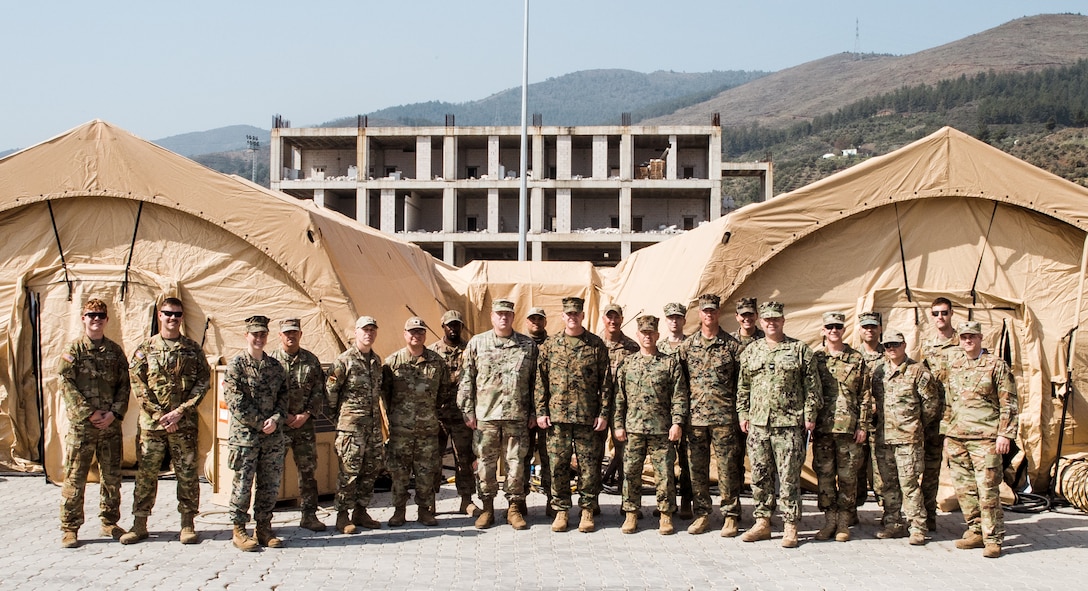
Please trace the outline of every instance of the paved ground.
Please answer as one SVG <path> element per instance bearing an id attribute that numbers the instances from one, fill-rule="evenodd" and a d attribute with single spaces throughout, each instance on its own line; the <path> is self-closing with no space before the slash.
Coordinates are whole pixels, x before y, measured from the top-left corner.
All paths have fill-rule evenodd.
<path id="1" fill-rule="evenodd" d="M 779 547 L 780 530 L 772 541 L 751 544 L 719 537 L 717 532 L 692 537 L 682 530 L 669 538 L 656 533 L 656 517 L 641 520 L 648 529 L 630 536 L 619 533 L 618 496 L 602 495 L 603 516 L 596 534 L 552 533 L 543 512 L 543 496 L 530 496 L 531 530 L 515 532 L 500 517 L 495 529 L 476 531 L 468 517 L 450 514 L 458 505 L 451 485 L 443 487 L 439 502 L 439 527 L 427 528 L 410 521 L 406 527 L 346 535 L 297 529 L 298 511 L 278 512 L 278 534 L 286 540 L 287 548 L 242 554 L 230 545 L 229 525 L 222 508 L 211 504 L 210 486 L 202 485 L 202 514 L 197 524 L 204 538 L 200 545 L 186 547 L 177 542 L 178 520 L 173 480 L 161 481 L 156 511 L 150 520 L 151 539 L 129 547 L 98 536 L 97 484 L 88 489 L 88 520 L 81 532 L 81 548 L 60 549 L 58 522 L 60 489 L 41 478 L 2 474 L 0 482 L 0 589 L 294 589 L 341 589 L 350 584 L 375 589 L 1033 589 L 1083 589 L 1088 529 L 1088 516 L 1075 513 L 1007 514 L 1008 530 L 1004 555 L 995 561 L 982 558 L 980 550 L 960 551 L 952 543 L 963 531 L 960 514 L 940 514 L 937 532 L 925 547 L 910 547 L 905 540 L 878 540 L 873 537 L 879 508 L 872 502 L 861 509 L 862 524 L 856 527 L 854 542 L 816 542 L 811 539 L 821 520 L 811 499 L 806 499 L 800 548 L 789 550 Z M 377 495 L 371 514 L 384 522 L 391 514 L 388 493 Z M 124 481 L 123 526 L 131 525 L 132 481 Z M 746 525 L 750 523 L 751 499 L 744 499 Z"/>

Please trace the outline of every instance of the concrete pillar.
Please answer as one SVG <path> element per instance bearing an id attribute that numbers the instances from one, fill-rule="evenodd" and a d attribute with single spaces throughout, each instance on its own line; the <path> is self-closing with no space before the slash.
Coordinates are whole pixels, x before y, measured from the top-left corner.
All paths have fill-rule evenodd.
<path id="1" fill-rule="evenodd" d="M 270 183 L 273 189 L 277 189 L 277 185 L 282 179 L 283 160 L 282 153 L 282 143 L 283 141 L 278 129 L 273 129 L 271 134 L 270 151 Z"/>
<path id="2" fill-rule="evenodd" d="M 630 233 L 632 230 L 632 202 L 631 187 L 627 185 L 620 188 L 618 212 L 619 220 L 619 228 L 621 233 Z"/>
<path id="3" fill-rule="evenodd" d="M 545 156 L 544 137 L 539 128 L 536 128 L 531 137 L 532 144 L 531 163 L 533 175 L 529 182 L 547 177 L 547 172 L 544 156 Z"/>
<path id="4" fill-rule="evenodd" d="M 391 234 L 396 233 L 396 199 L 395 190 L 390 188 L 382 188 L 380 198 L 380 231 Z"/>
<path id="5" fill-rule="evenodd" d="M 631 241 L 625 240 L 620 243 L 621 248 L 621 252 L 620 254 L 621 260 L 625 260 L 630 257 L 632 250 L 632 245 Z"/>
<path id="6" fill-rule="evenodd" d="M 531 252 L 532 250 L 531 259 L 533 261 L 539 261 L 543 260 L 543 244 L 539 241 L 533 241 L 531 244 Z"/>
<path id="7" fill-rule="evenodd" d="M 530 189 L 529 212 L 530 222 L 529 233 L 539 233 L 543 232 L 544 224 L 544 191 L 542 187 L 534 187 Z"/>
<path id="8" fill-rule="evenodd" d="M 442 231 L 446 233 L 452 233 L 457 231 L 457 212 L 458 206 L 456 189 L 452 187 L 444 187 L 442 201 Z"/>
<path id="9" fill-rule="evenodd" d="M 366 133 L 366 128 L 361 128 L 357 137 L 356 159 L 357 173 L 357 181 L 362 182 L 368 180 L 370 176 L 369 167 L 370 161 L 369 148 L 370 144 L 369 139 Z"/>
<path id="10" fill-rule="evenodd" d="M 443 139 L 443 178 L 448 181 L 457 180 L 457 137 L 450 135 L 446 135 Z"/>
<path id="11" fill-rule="evenodd" d="M 366 227 L 371 225 L 369 217 L 370 208 L 369 195 L 369 191 L 364 188 L 356 189 L 356 209 L 355 220 Z"/>
<path id="12" fill-rule="evenodd" d="M 708 147 L 708 179 L 712 181 L 709 206 L 709 220 L 715 220 L 722 216 L 722 159 L 721 152 L 722 144 L 720 127 L 714 127 L 710 135 Z"/>
<path id="13" fill-rule="evenodd" d="M 302 153 L 300 148 L 296 146 L 292 146 L 292 161 L 291 168 L 300 171 L 299 174 L 300 178 L 302 175 L 301 171 L 302 163 Z"/>
<path id="14" fill-rule="evenodd" d="M 676 135 L 669 135 L 669 150 L 666 159 L 666 174 L 665 178 L 669 180 L 677 180 L 678 147 Z"/>
<path id="15" fill-rule="evenodd" d="M 444 241 L 443 244 L 443 262 L 449 265 L 455 265 L 455 259 L 454 261 L 455 253 L 455 244 L 451 241 Z"/>
<path id="16" fill-rule="evenodd" d="M 608 136 L 604 135 L 593 135 L 592 154 L 592 178 L 597 179 L 608 179 Z"/>
<path id="17" fill-rule="evenodd" d="M 560 135 L 556 137 L 556 147 L 557 151 L 556 158 L 556 166 L 557 170 L 556 179 L 561 180 L 567 180 L 571 179 L 572 163 L 572 139 L 570 135 Z"/>
<path id="18" fill-rule="evenodd" d="M 318 188 L 314 190 L 313 198 L 315 205 L 326 209 L 327 205 L 325 198 L 325 190 L 322 188 Z"/>
<path id="19" fill-rule="evenodd" d="M 499 204 L 499 194 L 498 189 L 488 189 L 487 200 L 487 233 L 498 233 L 501 231 L 500 227 Z"/>
<path id="20" fill-rule="evenodd" d="M 558 233 L 571 233 L 572 223 L 572 210 L 571 189 L 567 188 L 561 188 L 556 190 L 556 226 L 555 231 Z"/>
<path id="21" fill-rule="evenodd" d="M 431 138 L 428 136 L 417 136 L 416 141 L 416 167 L 415 178 L 421 180 L 431 180 Z"/>
<path id="22" fill-rule="evenodd" d="M 489 136 L 487 146 L 488 169 L 487 173 L 491 179 L 497 179 L 501 178 L 499 167 L 499 136 Z"/>
<path id="23" fill-rule="evenodd" d="M 764 201 L 768 201 L 774 197 L 773 178 L 773 163 L 769 161 L 767 163 L 767 169 L 765 175 L 761 176 L 761 193 L 762 191 Z"/>
<path id="24" fill-rule="evenodd" d="M 632 180 L 634 177 L 634 165 L 633 142 L 631 133 L 629 131 L 622 134 L 620 140 L 619 154 L 620 180 Z"/>

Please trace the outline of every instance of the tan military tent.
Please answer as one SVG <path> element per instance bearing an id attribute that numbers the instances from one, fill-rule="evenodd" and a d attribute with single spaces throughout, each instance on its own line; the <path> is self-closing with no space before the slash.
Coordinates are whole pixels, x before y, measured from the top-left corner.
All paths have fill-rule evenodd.
<path id="1" fill-rule="evenodd" d="M 67 428 L 54 368 L 63 344 L 81 335 L 80 310 L 85 299 L 98 296 L 110 305 L 109 335 L 129 352 L 151 332 L 156 302 L 167 296 L 179 296 L 186 304 L 185 333 L 201 343 L 212 364 L 225 361 L 243 348 L 243 319 L 254 314 L 302 318 L 305 346 L 329 362 L 349 343 L 357 314 L 375 315 L 382 327 L 376 349 L 385 354 L 403 346 L 401 327 L 411 308 L 435 323 L 446 308 L 434 259 L 415 246 L 387 237 L 337 214 L 211 170 L 101 121 L 94 121 L 0 160 L 0 260 L 5 261 L 0 271 L 0 467 L 35 471 L 43 464 L 53 480 L 62 477 L 62 440 Z M 211 395 L 201 407 L 201 452 L 210 449 L 215 415 Z M 124 421 L 126 463 L 134 460 L 136 403 Z"/>
<path id="2" fill-rule="evenodd" d="M 1039 169 L 948 127 L 894 152 L 873 159 L 771 201 L 749 206 L 682 236 L 639 251 L 605 276 L 605 291 L 629 308 L 659 309 L 667 301 L 693 302 L 701 293 L 716 293 L 729 300 L 750 296 L 784 302 L 787 313 L 786 333 L 814 344 L 819 341 L 822 312 L 841 309 L 849 315 L 848 339 L 856 337 L 856 315 L 871 308 L 883 312 L 887 325 L 904 331 L 916 358 L 921 341 L 929 336 L 928 305 L 941 294 L 955 302 L 956 320 L 979 319 L 985 327 L 987 347 L 1011 360 L 1016 375 L 1021 407 L 1020 445 L 1026 450 L 1034 490 L 1045 488 L 1056 450 L 1061 399 L 1066 393 L 1066 337 L 1088 319 L 1088 302 L 1083 301 L 1088 222 L 1088 190 Z M 1074 429 L 1088 419 L 1085 366 L 1088 361 L 1088 338 L 1079 338 L 1072 366 L 1075 387 L 1063 453 L 1088 448 L 1088 431 Z M 731 331 L 735 326 L 730 308 L 722 316 Z M 693 330 L 698 312 L 689 312 L 689 330 Z"/>

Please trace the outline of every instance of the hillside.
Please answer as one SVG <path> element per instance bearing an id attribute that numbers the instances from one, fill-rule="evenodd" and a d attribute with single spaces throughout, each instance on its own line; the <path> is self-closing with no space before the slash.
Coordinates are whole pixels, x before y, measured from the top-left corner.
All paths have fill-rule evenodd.
<path id="1" fill-rule="evenodd" d="M 246 135 L 258 136 L 261 146 L 267 146 L 270 141 L 270 132 L 250 125 L 234 125 L 200 132 L 193 132 L 171 136 L 153 141 L 153 143 L 184 156 L 191 157 L 197 155 L 248 149 Z"/>

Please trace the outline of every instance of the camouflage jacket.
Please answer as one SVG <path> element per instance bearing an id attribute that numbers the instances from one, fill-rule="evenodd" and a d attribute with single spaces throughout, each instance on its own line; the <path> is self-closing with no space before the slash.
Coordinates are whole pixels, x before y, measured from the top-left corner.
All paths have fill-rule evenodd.
<path id="1" fill-rule="evenodd" d="M 762 329 L 757 328 L 755 334 L 752 336 L 745 336 L 741 335 L 739 329 L 729 334 L 737 340 L 740 346 L 740 350 L 743 352 L 752 342 L 764 338 L 765 334 Z"/>
<path id="2" fill-rule="evenodd" d="M 271 355 L 283 366 L 287 374 L 288 382 L 288 399 L 285 412 L 292 414 L 310 413 L 311 417 L 303 426 L 313 425 L 313 418 L 320 412 L 326 396 L 325 381 L 325 374 L 320 361 L 314 353 L 301 348 L 294 357 L 281 348 L 277 348 Z"/>
<path id="3" fill-rule="evenodd" d="M 429 345 L 429 349 L 442 355 L 447 367 L 447 381 L 442 387 L 439 394 L 437 411 L 438 419 L 443 422 L 451 422 L 462 423 L 464 419 L 462 414 L 457 405 L 457 393 L 461 372 L 462 357 L 467 341 L 462 341 L 455 345 L 451 345 L 442 340 Z"/>
<path id="4" fill-rule="evenodd" d="M 872 399 L 870 380 L 870 372 L 861 353 L 846 345 L 842 355 L 834 355 L 823 348 L 816 349 L 814 353 L 820 376 L 823 394 L 823 407 L 818 414 L 815 432 L 831 434 L 852 434 L 857 430 L 869 431 L 871 425 Z"/>
<path id="5" fill-rule="evenodd" d="M 180 430 L 196 430 L 198 423 L 197 407 L 210 387 L 210 368 L 199 344 L 183 335 L 173 342 L 157 334 L 141 344 L 131 356 L 129 370 L 133 392 L 141 407 L 139 426 L 141 430 L 154 431 L 166 431 L 159 422 L 162 416 L 176 409 L 182 410 L 182 416 L 177 425 Z"/>
<path id="6" fill-rule="evenodd" d="M 383 367 L 382 388 L 390 430 L 409 431 L 425 435 L 436 435 L 439 428 L 437 412 L 440 392 L 449 385 L 447 362 L 440 353 L 424 348 L 420 357 L 413 356 L 406 347 L 385 358 Z"/>
<path id="7" fill-rule="evenodd" d="M 492 330 L 474 336 L 469 340 L 463 355 L 457 402 L 463 415 L 476 417 L 477 421 L 512 420 L 527 422 L 532 412 L 534 386 L 536 377 L 537 347 L 530 337 L 515 331 L 510 337 L 499 337 Z"/>
<path id="8" fill-rule="evenodd" d="M 365 354 L 353 345 L 338 356 L 331 368 L 326 379 L 327 400 L 326 413 L 336 424 L 339 431 L 367 431 L 380 428 L 381 420 L 380 403 L 382 379 L 381 360 L 373 350 Z"/>
<path id="9" fill-rule="evenodd" d="M 924 365 L 908 358 L 896 368 L 886 359 L 872 374 L 872 393 L 877 411 L 874 422 L 877 443 L 894 444 L 919 444 L 923 442 L 926 426 L 939 419 L 940 408 L 936 381 Z"/>
<path id="10" fill-rule="evenodd" d="M 737 425 L 737 381 L 741 348 L 737 340 L 720 328 L 712 339 L 706 339 L 700 331 L 688 337 L 680 346 L 678 355 L 688 377 L 691 397 L 690 406 L 690 424 L 695 427 Z"/>
<path id="11" fill-rule="evenodd" d="M 610 364 L 610 371 L 612 376 L 616 375 L 619 365 L 625 357 L 640 350 L 638 343 L 623 333 L 620 333 L 620 339 L 615 342 L 601 335 L 599 335 L 607 350 Z"/>
<path id="12" fill-rule="evenodd" d="M 822 387 L 812 350 L 804 342 L 786 336 L 784 341 L 776 345 L 771 344 L 765 338 L 752 342 L 740 356 L 740 373 L 737 395 L 737 409 L 740 421 L 748 420 L 753 425 L 768 427 L 803 427 L 805 423 L 814 423 L 822 404 Z"/>
<path id="13" fill-rule="evenodd" d="M 534 400 L 536 416 L 549 416 L 552 423 L 592 425 L 598 417 L 611 421 L 613 387 L 613 375 L 611 371 L 609 352 L 601 338 L 584 329 L 580 336 L 569 336 L 562 332 L 549 337 L 539 349 Z"/>
<path id="14" fill-rule="evenodd" d="M 685 425 L 689 409 L 689 394 L 688 385 L 678 358 L 658 351 L 655 355 L 631 354 L 621 363 L 616 379 L 616 402 L 615 429 L 625 429 L 632 433 L 645 434 L 667 434 L 672 425 Z"/>
<path id="15" fill-rule="evenodd" d="M 58 363 L 58 370 L 61 386 L 61 394 L 64 401 L 68 420 L 72 429 L 87 428 L 95 429 L 88 420 L 96 410 L 108 410 L 114 414 L 115 420 L 111 427 L 120 426 L 128 407 L 130 394 L 130 381 L 125 354 L 119 345 L 104 336 L 97 345 L 85 335 L 67 345 Z"/>
<path id="16" fill-rule="evenodd" d="M 927 340 L 923 346 L 923 362 L 933 375 L 937 382 L 938 395 L 942 408 L 942 415 L 940 429 L 941 433 L 946 433 L 951 417 L 951 410 L 947 390 L 948 378 L 950 365 L 953 360 L 964 356 L 962 348 L 959 344 L 958 336 L 954 335 L 946 339 L 938 335 L 937 337 Z"/>
<path id="17" fill-rule="evenodd" d="M 679 350 L 680 346 L 687 337 L 678 342 L 673 342 L 669 340 L 668 336 L 663 336 L 657 343 L 657 347 L 659 351 L 667 355 L 676 354 Z"/>
<path id="18" fill-rule="evenodd" d="M 948 427 L 947 436 L 959 439 L 995 439 L 999 436 L 1015 439 L 1018 432 L 1018 397 L 1013 375 L 1007 364 L 999 357 L 984 353 L 977 359 L 973 360 L 964 355 L 955 358 L 950 365 L 948 394 L 951 408 L 951 421 Z"/>
<path id="19" fill-rule="evenodd" d="M 224 397 L 230 413 L 229 444 L 233 446 L 255 447 L 261 439 L 282 437 L 282 426 L 284 422 L 288 397 L 288 377 L 283 367 L 272 355 L 266 354 L 258 361 L 247 352 L 243 352 L 231 359 L 227 367 L 224 379 Z M 272 418 L 277 424 L 277 429 L 271 434 L 262 433 L 264 422 Z"/>

